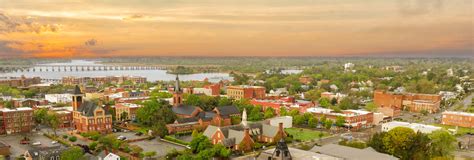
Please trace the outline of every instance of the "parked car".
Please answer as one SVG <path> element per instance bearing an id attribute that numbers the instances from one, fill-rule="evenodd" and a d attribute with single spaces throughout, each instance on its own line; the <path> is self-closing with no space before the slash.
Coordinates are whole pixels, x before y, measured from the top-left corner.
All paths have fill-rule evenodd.
<path id="1" fill-rule="evenodd" d="M 59 142 L 57 141 L 51 141 L 51 144 L 57 144 Z"/>
<path id="2" fill-rule="evenodd" d="M 120 135 L 120 136 L 117 137 L 118 140 L 122 140 L 123 141 L 127 139 L 125 136 Z"/>
<path id="3" fill-rule="evenodd" d="M 144 134 L 142 132 L 138 132 L 134 135 L 141 136 Z"/>
<path id="4" fill-rule="evenodd" d="M 35 142 L 31 145 L 36 146 L 41 145 L 41 142 Z"/>

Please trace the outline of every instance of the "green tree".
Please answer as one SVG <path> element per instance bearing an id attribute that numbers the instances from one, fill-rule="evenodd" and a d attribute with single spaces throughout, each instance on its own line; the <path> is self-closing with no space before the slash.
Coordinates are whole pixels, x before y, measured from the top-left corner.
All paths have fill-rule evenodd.
<path id="1" fill-rule="evenodd" d="M 287 116 L 289 114 L 287 109 L 285 108 L 287 107 L 280 107 L 280 116 Z"/>
<path id="2" fill-rule="evenodd" d="M 327 121 L 326 119 L 325 126 L 326 129 L 331 129 L 332 125 L 333 125 L 333 121 L 328 119 Z"/>
<path id="3" fill-rule="evenodd" d="M 456 149 L 456 138 L 448 132 L 443 130 L 437 130 L 428 135 L 431 140 L 431 150 L 432 156 L 437 157 L 444 157 L 451 156 L 453 151 Z"/>
<path id="4" fill-rule="evenodd" d="M 365 110 L 372 112 L 376 112 L 377 110 L 377 105 L 376 107 L 375 103 L 371 102 L 369 104 L 368 102 L 365 106 Z"/>
<path id="5" fill-rule="evenodd" d="M 199 135 L 193 138 L 189 145 L 190 146 L 193 153 L 198 153 L 202 151 L 206 150 L 212 147 L 212 144 L 210 140 L 205 136 L 201 134 L 199 134 Z"/>
<path id="6" fill-rule="evenodd" d="M 159 121 L 157 122 L 152 126 L 151 130 L 153 131 L 153 135 L 156 136 L 158 136 L 162 138 L 167 135 L 168 135 L 168 131 L 166 125 L 163 121 Z"/>
<path id="7" fill-rule="evenodd" d="M 47 125 L 53 130 L 55 136 L 57 136 L 57 130 L 59 126 L 61 123 L 61 121 L 59 117 L 56 113 L 52 112 L 51 112 L 47 114 L 46 121 Z"/>
<path id="8" fill-rule="evenodd" d="M 305 123 L 305 119 L 303 115 L 296 115 L 298 116 L 294 116 L 293 119 L 293 123 L 296 125 L 303 125 Z"/>
<path id="9" fill-rule="evenodd" d="M 48 114 L 48 110 L 44 108 L 40 108 L 42 109 L 35 110 L 33 114 L 33 116 L 35 120 L 36 123 L 40 124 L 44 124 L 44 121 L 46 121 L 46 118 Z"/>
<path id="10" fill-rule="evenodd" d="M 274 113 L 274 109 L 270 107 L 266 108 L 266 109 L 264 113 L 264 119 L 266 119 L 271 118 L 275 116 Z"/>
<path id="11" fill-rule="evenodd" d="M 409 151 L 406 149 L 411 145 L 412 145 L 411 141 L 415 135 L 415 133 L 412 129 L 404 127 L 397 127 L 392 129 L 391 129 L 383 139 L 384 148 L 388 151 L 386 152 L 401 158 L 405 157 L 406 159 L 409 155 Z"/>
<path id="12" fill-rule="evenodd" d="M 319 101 L 319 105 L 322 107 L 327 108 L 331 106 L 330 101 L 329 99 L 325 98 L 321 98 Z"/>
<path id="13" fill-rule="evenodd" d="M 232 101 L 228 98 L 226 97 L 220 97 L 218 102 L 218 106 L 225 106 L 232 105 Z"/>
<path id="14" fill-rule="evenodd" d="M 61 160 L 85 160 L 84 153 L 82 149 L 82 148 L 75 146 L 69 148 L 63 152 L 62 152 L 60 156 Z"/>
<path id="15" fill-rule="evenodd" d="M 311 128 L 315 128 L 316 127 L 318 123 L 318 119 L 315 117 L 310 117 L 308 120 L 308 126 Z"/>
<path id="16" fill-rule="evenodd" d="M 122 112 L 120 115 L 120 120 L 122 121 L 126 121 L 128 118 L 128 112 Z"/>
<path id="17" fill-rule="evenodd" d="M 335 125 L 338 127 L 343 127 L 345 122 L 345 118 L 341 116 L 337 116 L 336 119 Z"/>

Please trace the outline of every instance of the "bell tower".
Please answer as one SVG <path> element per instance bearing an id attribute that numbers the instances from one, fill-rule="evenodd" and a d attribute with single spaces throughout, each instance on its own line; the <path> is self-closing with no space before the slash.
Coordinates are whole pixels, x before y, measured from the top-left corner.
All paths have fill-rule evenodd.
<path id="1" fill-rule="evenodd" d="M 180 84 L 178 75 L 176 75 L 176 79 L 174 91 L 173 96 L 173 106 L 176 107 L 182 104 L 183 104 L 183 94 L 180 87 Z"/>
<path id="2" fill-rule="evenodd" d="M 82 105 L 83 101 L 83 94 L 79 86 L 77 85 L 76 84 L 72 97 L 72 103 L 73 111 L 77 111 L 78 108 Z"/>

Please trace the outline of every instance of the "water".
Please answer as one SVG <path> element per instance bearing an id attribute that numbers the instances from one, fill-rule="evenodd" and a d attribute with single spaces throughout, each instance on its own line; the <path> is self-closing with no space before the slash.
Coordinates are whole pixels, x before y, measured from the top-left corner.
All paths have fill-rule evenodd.
<path id="1" fill-rule="evenodd" d="M 174 80 L 177 76 L 173 74 L 168 74 L 166 70 L 123 70 L 93 71 L 75 71 L 75 67 L 71 72 L 69 67 L 68 67 L 66 72 L 63 67 L 59 73 L 56 67 L 54 72 L 52 72 L 52 68 L 47 66 L 103 66 L 102 64 L 97 63 L 97 61 L 71 60 L 73 61 L 66 63 L 57 63 L 39 64 L 33 67 L 37 72 L 22 72 L 20 71 L 16 72 L 4 73 L 0 74 L 0 77 L 19 77 L 23 75 L 26 77 L 40 77 L 43 79 L 62 79 L 62 77 L 70 76 L 81 77 L 93 77 L 116 76 L 139 76 L 146 77 L 148 81 L 167 81 Z M 218 82 L 221 80 L 232 80 L 228 73 L 198 73 L 196 74 L 179 75 L 180 79 L 184 81 L 198 80 L 200 81 L 208 78 L 210 82 Z M 43 72 L 38 72 L 41 68 Z M 44 71 L 48 68 L 48 72 Z"/>

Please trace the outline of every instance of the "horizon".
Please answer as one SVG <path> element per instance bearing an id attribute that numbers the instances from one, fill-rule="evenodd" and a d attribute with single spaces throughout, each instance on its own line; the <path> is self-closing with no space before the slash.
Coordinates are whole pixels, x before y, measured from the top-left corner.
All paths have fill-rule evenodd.
<path id="1" fill-rule="evenodd" d="M 307 0 L 295 1 L 288 0 L 222 1 L 213 1 L 209 0 L 186 2 L 180 1 L 100 1 L 79 0 L 71 2 L 53 1 L 48 2 L 23 0 L 15 1 L 0 0 L 0 58 L 96 58 L 127 57 L 134 55 L 141 57 L 293 57 L 452 57 L 474 57 L 474 47 L 471 0 L 419 0 L 371 1 L 351 0 L 342 2 L 325 0 L 311 1 Z"/>

